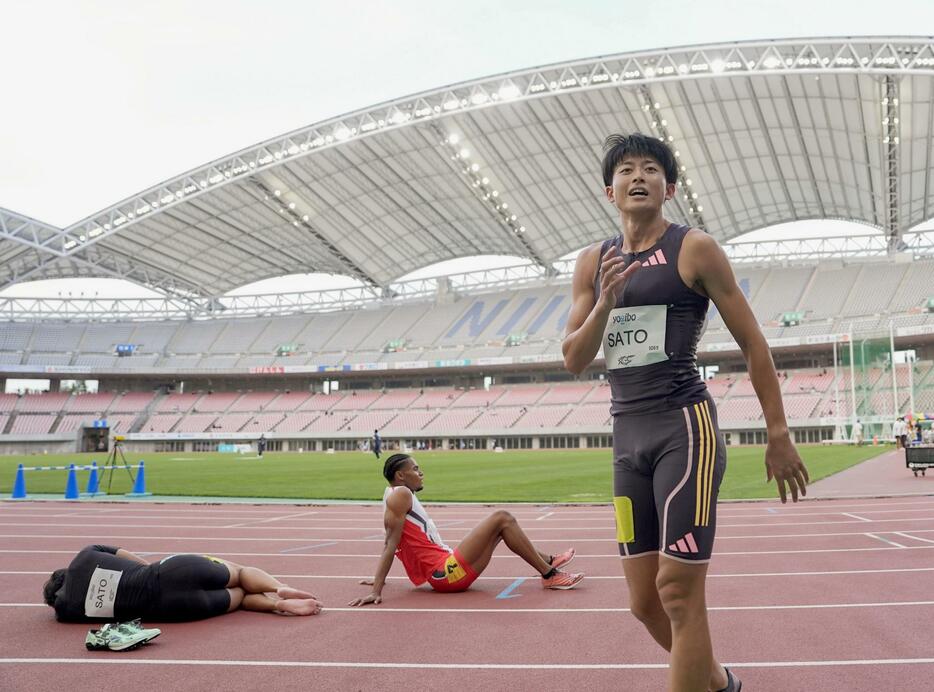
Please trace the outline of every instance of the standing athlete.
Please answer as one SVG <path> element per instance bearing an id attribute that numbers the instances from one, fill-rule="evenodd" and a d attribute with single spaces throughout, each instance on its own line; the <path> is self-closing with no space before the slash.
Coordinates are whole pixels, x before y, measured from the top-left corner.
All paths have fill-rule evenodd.
<path id="1" fill-rule="evenodd" d="M 399 557 L 411 582 L 417 586 L 427 582 L 436 592 L 458 592 L 466 590 L 486 568 L 497 545 L 503 540 L 509 549 L 541 574 L 543 589 L 571 590 L 585 575 L 568 573 L 559 570 L 573 559 L 575 552 L 573 548 L 559 555 L 551 556 L 538 551 L 509 512 L 499 509 L 483 520 L 453 549 L 444 544 L 436 527 L 414 494 L 423 489 L 423 474 L 414 459 L 406 454 L 393 454 L 384 464 L 383 475 L 390 485 L 384 493 L 384 521 L 386 538 L 374 579 L 360 582 L 374 587 L 371 593 L 350 602 L 350 607 L 382 602 L 382 590 L 395 555 Z"/>
<path id="2" fill-rule="evenodd" d="M 714 659 L 707 618 L 704 583 L 714 540 L 717 494 L 727 460 L 714 404 L 696 367 L 696 347 L 704 329 L 708 305 L 712 299 L 743 353 L 768 426 L 768 444 L 765 455 L 767 479 L 775 477 L 782 503 L 789 489 L 794 502 L 805 493 L 808 474 L 789 436 L 776 372 L 767 343 L 719 244 L 705 232 L 665 220 L 661 208 L 676 192 L 677 165 L 671 150 L 655 137 L 614 135 L 606 139 L 603 172 L 606 198 L 618 210 L 621 228 L 619 235 L 583 250 L 575 265 L 572 302 L 563 349 L 566 368 L 577 375 L 589 366 L 602 346 L 610 383 L 614 454 L 614 500 L 619 548 L 630 595 L 632 612 L 660 645 L 670 652 L 669 689 L 678 691 L 739 690 L 742 683 Z"/>
<path id="3" fill-rule="evenodd" d="M 374 430 L 371 447 L 378 461 L 381 455 L 381 447 L 382 441 L 380 436 L 378 430 Z"/>

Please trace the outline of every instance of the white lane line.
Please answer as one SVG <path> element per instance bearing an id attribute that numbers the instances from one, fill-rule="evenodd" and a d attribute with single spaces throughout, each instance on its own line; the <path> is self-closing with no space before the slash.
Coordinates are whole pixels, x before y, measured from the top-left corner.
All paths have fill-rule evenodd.
<path id="1" fill-rule="evenodd" d="M 899 548 L 906 548 L 907 546 L 887 539 L 872 533 L 866 533 L 865 535 L 868 537 L 874 538 L 890 545 L 895 546 Z"/>
<path id="2" fill-rule="evenodd" d="M 766 530 L 774 527 L 795 526 L 808 526 L 851 525 L 863 523 L 867 520 L 861 518 L 857 521 L 795 522 L 772 523 L 718 524 L 717 530 L 733 528 L 756 528 Z M 99 527 L 108 528 L 114 526 L 114 521 L 99 523 L 53 522 L 0 522 L 0 526 L 41 528 L 46 527 Z M 364 531 L 377 523 L 371 520 L 369 527 L 325 526 L 243 526 L 237 528 L 254 529 L 296 530 L 307 531 L 320 530 L 343 531 Z M 565 533 L 579 531 L 612 530 L 612 522 L 608 522 L 598 527 L 536 527 L 530 531 Z M 872 523 L 892 523 L 896 522 L 909 523 L 934 521 L 933 517 L 896 518 L 872 520 Z M 178 524 L 129 524 L 121 522 L 120 528 L 186 528 Z M 471 531 L 466 527 L 451 527 L 449 531 Z M 212 526 L 209 528 L 231 528 L 227 526 Z M 749 536 L 732 536 L 732 538 L 743 538 Z M 445 518 L 438 521 L 453 521 Z M 19 537 L 14 535 L 1 537 Z"/>
<path id="3" fill-rule="evenodd" d="M 435 613 L 458 614 L 527 614 L 531 613 L 548 614 L 578 614 L 627 613 L 632 611 L 628 608 L 517 608 L 506 606 L 499 608 L 458 608 L 422 607 L 398 608 L 381 606 L 372 608 L 344 607 L 324 607 L 329 612 L 364 613 L 406 613 L 429 614 Z M 723 606 L 708 606 L 707 610 L 713 612 L 794 610 L 868 608 L 882 608 L 934 606 L 934 601 L 900 601 L 891 602 L 839 603 L 817 604 L 757 605 Z M 0 603 L 0 608 L 49 608 L 45 603 Z"/>
<path id="4" fill-rule="evenodd" d="M 669 664 L 651 663 L 532 664 L 516 663 L 439 663 L 417 662 L 370 662 L 251 660 L 100 658 L 0 658 L 0 665 L 55 664 L 122 665 L 232 667 L 328 668 L 372 669 L 501 670 L 665 670 Z M 724 662 L 727 667 L 741 669 L 871 666 L 934 665 L 934 658 L 884 659 L 823 660 L 807 661 L 768 661 Z"/>
<path id="5" fill-rule="evenodd" d="M 897 535 L 908 538 L 918 541 L 922 541 L 922 542 L 934 544 L 934 540 L 923 538 L 904 532 L 892 532 Z"/>
<path id="6" fill-rule="evenodd" d="M 848 553 L 889 551 L 908 551 L 934 549 L 934 545 L 910 545 L 898 547 L 839 548 L 821 549 L 762 551 L 735 551 L 715 552 L 713 557 L 738 556 L 761 556 L 801 554 Z M 378 553 L 342 553 L 338 554 L 320 553 L 315 554 L 247 552 L 233 552 L 224 550 L 220 551 L 223 556 L 252 557 L 307 558 L 357 558 L 372 560 L 380 558 Z M 75 550 L 0 549 L 0 554 L 61 554 L 75 556 Z M 576 553 L 576 558 L 607 558 L 620 559 L 619 553 L 595 554 Z M 141 551 L 151 555 L 167 555 L 177 553 L 177 550 L 150 550 Z M 518 555 L 506 554 L 494 554 L 491 559 L 520 559 Z M 151 537 L 133 537 L 138 540 Z"/>
<path id="7" fill-rule="evenodd" d="M 507 663 L 503 664 L 485 663 L 372 662 L 307 661 L 156 659 L 104 658 L 0 658 L 0 665 L 33 664 L 149 665 L 227 667 L 339 668 L 364 669 L 418 669 L 463 670 L 478 669 L 503 670 L 663 670 L 668 668 L 668 664 L 651 663 L 539 664 Z M 924 665 L 934 664 L 934 658 L 890 659 L 823 660 L 809 661 L 770 661 L 724 662 L 727 667 L 739 669 L 821 667 Z"/>
<path id="8" fill-rule="evenodd" d="M 549 513 L 543 515 L 536 518 L 535 521 L 540 521 L 546 518 L 555 514 L 554 512 L 547 512 Z M 590 528 L 588 527 L 584 528 L 578 528 L 578 530 L 587 530 Z"/>
<path id="9" fill-rule="evenodd" d="M 385 540 L 383 534 L 376 534 L 363 538 L 326 536 L 322 537 L 307 534 L 291 537 L 242 536 L 225 536 L 197 537 L 140 535 L 136 536 L 112 536 L 112 537 L 136 540 L 158 539 L 186 540 L 255 541 L 333 541 L 342 543 L 377 542 L 382 544 Z M 809 539 L 851 537 L 862 537 L 869 534 L 859 531 L 846 532 L 809 533 L 799 534 L 761 534 L 717 536 L 717 541 L 732 540 Z M 537 543 L 547 542 L 604 543 L 615 543 L 614 537 L 608 535 L 600 538 L 587 538 L 558 536 L 552 537 L 532 536 Z M 99 537 L 80 534 L 40 534 L 0 534 L 0 538 L 61 539 L 73 538 L 94 539 Z M 934 533 L 933 529 L 921 529 L 912 531 L 916 533 Z M 892 530 L 874 532 L 874 534 L 895 534 L 900 532 Z M 149 526 L 144 528 L 189 528 L 174 526 Z M 338 527 L 326 527 L 318 530 L 342 530 Z M 288 528 L 286 527 L 254 527 L 258 528 Z M 224 528 L 200 526 L 199 528 Z"/>
<path id="10" fill-rule="evenodd" d="M 782 572 L 742 573 L 728 573 L 708 574 L 707 578 L 726 578 L 789 577 L 800 576 L 804 577 L 823 576 L 856 575 L 934 572 L 934 567 L 923 567 L 921 568 L 899 568 L 879 569 Z M 370 574 L 347 575 L 296 574 L 271 574 L 277 579 L 320 579 L 343 580 L 356 580 L 372 578 Z M 0 571 L 0 575 L 30 575 L 45 576 L 49 575 L 49 570 L 37 571 Z M 625 575 L 597 575 L 588 573 L 586 579 L 591 580 L 614 580 L 625 581 Z M 514 581 L 521 578 L 529 578 L 516 576 L 480 576 L 477 580 L 486 581 Z M 386 580 L 408 581 L 408 576 L 387 576 Z"/>
<path id="11" fill-rule="evenodd" d="M 874 520 L 870 519 L 851 513 L 846 512 L 842 512 L 841 514 L 864 522 L 868 522 L 872 523 L 874 521 L 880 521 L 878 520 Z"/>
<path id="12" fill-rule="evenodd" d="M 269 517 L 269 511 L 250 512 L 241 510 L 236 513 L 214 511 L 206 504 L 203 509 L 179 510 L 163 510 L 132 507 L 133 514 L 122 514 L 123 519 L 175 518 L 182 519 L 189 517 L 236 520 L 246 523 L 255 523 L 250 514 L 264 521 Z M 723 511 L 724 505 L 719 505 L 718 514 L 721 519 L 787 519 L 814 516 L 832 516 L 848 513 L 830 510 L 816 512 L 799 512 L 786 510 L 777 512 L 763 513 L 772 507 L 745 514 Z M 51 514 L 35 510 L 33 514 L 25 511 L 8 511 L 6 518 L 61 518 L 72 516 L 93 519 L 95 514 L 109 512 L 125 512 L 130 508 L 92 508 L 82 511 L 77 507 L 67 513 Z M 327 506 L 316 506 L 319 519 L 332 518 L 348 523 L 370 523 L 381 518 L 381 514 L 373 514 L 373 518 L 360 518 L 362 512 L 331 512 Z M 603 520 L 611 515 L 611 510 L 596 512 L 573 512 L 578 516 L 568 516 L 576 507 L 570 506 L 562 515 L 561 522 L 593 522 L 595 528 L 603 525 Z M 862 514 L 874 514 L 908 512 L 929 512 L 934 508 L 932 504 L 908 503 L 921 509 L 875 510 L 867 509 L 866 505 L 858 506 Z M 808 525 L 834 522 L 798 522 L 791 524 L 784 522 L 774 523 L 766 521 L 750 524 L 720 524 L 724 526 L 757 526 Z M 489 509 L 469 517 L 459 515 L 455 517 L 441 516 L 444 520 L 459 518 L 464 521 L 482 519 L 493 510 Z M 538 519 L 541 514 L 516 512 L 514 508 L 509 510 L 519 518 Z M 0 503 L 0 510 L 16 506 L 11 503 Z M 280 516 L 294 516 L 290 514 L 272 516 L 272 520 Z M 337 515 L 354 517 L 340 519 Z M 868 521 L 880 521 L 875 518 Z M 867 521 L 863 516 L 860 521 Z"/>
<path id="13" fill-rule="evenodd" d="M 484 663 L 373 662 L 305 661 L 158 659 L 102 658 L 0 658 L 0 664 L 40 664 L 141 665 L 240 667 L 346 668 L 359 669 L 439 669 L 454 670 L 477 669 L 506 670 L 665 670 L 669 664 L 649 663 L 562 664 Z M 770 661 L 724 662 L 727 667 L 748 669 L 767 668 L 830 667 L 900 665 L 934 665 L 934 658 L 895 659 L 820 660 L 812 661 Z"/>
<path id="14" fill-rule="evenodd" d="M 289 519 L 301 517 L 318 514 L 318 511 L 310 511 L 280 516 L 257 520 L 253 520 L 240 523 L 236 523 L 220 527 L 225 529 L 236 528 L 264 528 L 262 527 L 253 527 L 248 525 L 253 524 L 266 524 L 264 523 L 279 521 L 285 519 Z M 280 527 L 272 527 L 276 529 Z"/>

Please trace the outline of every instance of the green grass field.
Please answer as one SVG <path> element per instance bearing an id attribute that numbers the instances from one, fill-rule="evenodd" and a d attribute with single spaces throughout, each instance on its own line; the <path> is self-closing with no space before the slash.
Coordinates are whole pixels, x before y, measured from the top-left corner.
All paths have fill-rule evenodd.
<path id="1" fill-rule="evenodd" d="M 381 476 L 382 464 L 370 454 L 351 452 L 334 454 L 314 453 L 268 453 L 264 459 L 240 458 L 233 454 L 197 453 L 127 454 L 132 465 L 145 458 L 147 490 L 158 495 L 259 497 L 282 498 L 376 500 L 381 498 L 385 483 Z M 611 498 L 611 453 L 607 450 L 582 449 L 503 452 L 423 452 L 416 455 L 425 475 L 425 490 L 419 495 L 425 501 L 524 502 L 609 502 Z M 773 498 L 778 495 L 774 484 L 765 484 L 764 447 L 730 448 L 727 472 L 719 494 L 721 499 Z M 799 446 L 813 482 L 884 452 L 886 447 L 843 447 Z M 0 495 L 10 497 L 18 462 L 28 466 L 104 462 L 104 456 L 75 454 L 15 457 L 0 457 Z M 67 472 L 26 472 L 28 493 L 64 493 Z M 132 488 L 125 470 L 113 472 L 112 493 L 126 493 Z M 84 490 L 89 472 L 79 471 L 79 490 Z M 107 477 L 102 479 L 101 490 L 106 489 Z"/>

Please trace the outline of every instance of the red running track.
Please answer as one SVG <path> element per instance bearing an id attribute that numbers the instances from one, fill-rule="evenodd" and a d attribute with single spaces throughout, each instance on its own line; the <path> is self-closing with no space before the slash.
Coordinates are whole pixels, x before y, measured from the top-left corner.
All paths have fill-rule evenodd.
<path id="1" fill-rule="evenodd" d="M 574 544 L 579 553 L 572 567 L 589 575 L 576 591 L 544 592 L 523 562 L 500 547 L 486 572 L 468 593 L 443 595 L 412 587 L 396 563 L 381 606 L 350 610 L 345 603 L 367 590 L 356 581 L 372 573 L 382 542 L 379 506 L 302 506 L 24 503 L 0 503 L 0 690 L 96 690 L 117 688 L 191 690 L 407 690 L 443 687 L 494 690 L 663 690 L 667 659 L 627 610 L 628 595 L 616 551 L 611 508 L 509 506 L 536 544 L 552 553 Z M 718 508 L 718 538 L 707 587 L 716 655 L 737 670 L 749 691 L 928 689 L 934 672 L 929 636 L 934 603 L 934 497 L 807 501 L 791 507 L 773 503 L 725 503 Z M 163 636 L 142 649 L 124 654 L 87 652 L 82 643 L 88 626 L 59 624 L 39 598 L 47 574 L 88 543 L 111 543 L 158 558 L 175 552 L 207 552 L 263 568 L 325 600 L 326 613 L 308 619 L 239 612 L 204 622 L 162 625 Z M 430 509 L 447 543 L 458 542 L 493 507 L 447 506 Z"/>

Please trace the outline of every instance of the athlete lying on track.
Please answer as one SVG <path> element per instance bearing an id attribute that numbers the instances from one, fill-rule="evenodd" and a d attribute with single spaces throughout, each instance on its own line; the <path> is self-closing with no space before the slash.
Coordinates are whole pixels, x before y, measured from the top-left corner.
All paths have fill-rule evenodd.
<path id="1" fill-rule="evenodd" d="M 81 550 L 67 568 L 55 570 L 43 588 L 45 603 L 53 607 L 59 621 L 124 621 L 140 618 L 156 621 L 188 621 L 212 617 L 239 609 L 297 615 L 315 615 L 321 610 L 321 603 L 311 594 L 285 585 L 264 571 L 253 567 L 245 567 L 211 556 L 188 554 L 172 555 L 152 564 L 125 549 L 93 544 Z"/>
<path id="2" fill-rule="evenodd" d="M 542 587 L 550 589 L 571 589 L 585 576 L 561 572 L 558 568 L 568 564 L 574 556 L 573 548 L 557 556 L 549 556 L 537 550 L 509 512 L 498 510 L 485 519 L 464 538 L 456 549 L 452 549 L 443 543 L 434 523 L 428 516 L 415 494 L 423 488 L 423 475 L 414 459 L 406 454 L 394 454 L 386 460 L 383 473 L 390 486 L 384 494 L 386 540 L 374 579 L 360 582 L 374 586 L 370 594 L 353 600 L 349 605 L 380 604 L 382 590 L 394 556 L 398 555 L 410 580 L 417 586 L 427 582 L 437 592 L 458 592 L 466 590 L 487 566 L 494 550 L 501 540 L 516 554 L 542 575 Z"/>

